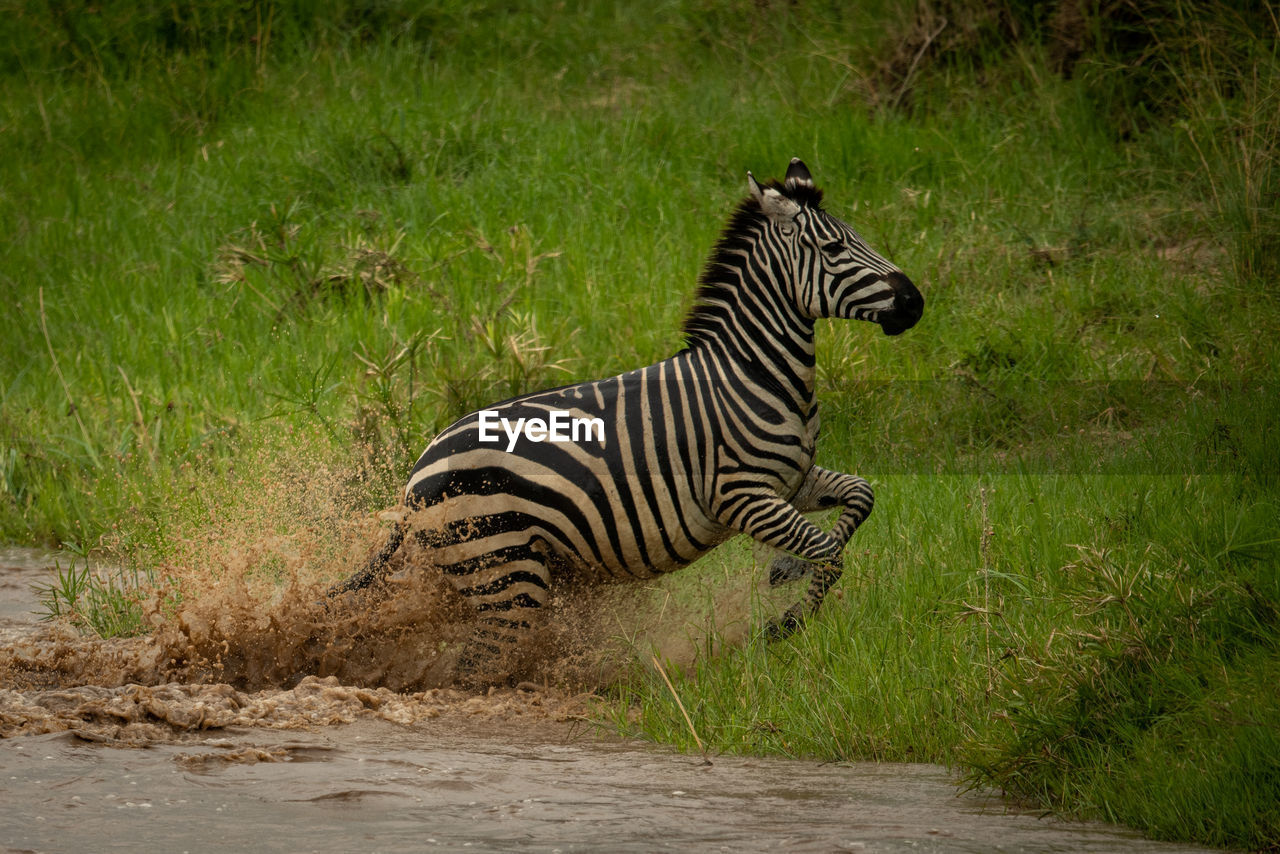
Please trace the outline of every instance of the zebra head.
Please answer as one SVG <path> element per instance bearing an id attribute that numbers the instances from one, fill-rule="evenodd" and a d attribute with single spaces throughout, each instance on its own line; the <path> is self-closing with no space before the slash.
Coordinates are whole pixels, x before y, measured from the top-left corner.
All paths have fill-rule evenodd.
<path id="1" fill-rule="evenodd" d="M 822 193 L 814 184 L 806 165 L 797 158 L 792 158 L 783 183 L 772 181 L 762 187 L 748 171 L 749 190 L 766 220 L 767 240 L 793 262 L 796 307 L 809 318 L 828 317 L 862 319 L 878 323 L 886 335 L 896 335 L 914 326 L 921 317 L 925 300 L 906 274 L 869 247 L 850 226 L 821 209 Z"/>

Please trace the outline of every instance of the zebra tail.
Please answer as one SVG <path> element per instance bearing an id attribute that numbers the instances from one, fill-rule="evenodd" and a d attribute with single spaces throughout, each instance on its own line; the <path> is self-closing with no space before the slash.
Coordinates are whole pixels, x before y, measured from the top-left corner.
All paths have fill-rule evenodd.
<path id="1" fill-rule="evenodd" d="M 325 597 L 330 598 L 349 592 L 369 587 L 380 578 L 386 570 L 390 560 L 403 542 L 408 525 L 405 521 L 394 525 L 387 542 L 368 562 L 361 570 L 344 581 L 330 588 Z"/>

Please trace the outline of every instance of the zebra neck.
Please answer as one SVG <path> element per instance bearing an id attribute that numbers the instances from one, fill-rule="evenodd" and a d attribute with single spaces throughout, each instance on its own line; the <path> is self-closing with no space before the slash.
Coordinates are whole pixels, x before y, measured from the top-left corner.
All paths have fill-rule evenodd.
<path id="1" fill-rule="evenodd" d="M 700 307 L 704 313 L 698 335 L 689 342 L 689 349 L 702 352 L 721 365 L 726 374 L 745 378 L 768 392 L 786 406 L 806 416 L 814 410 L 816 372 L 815 361 L 814 320 L 801 316 L 792 306 L 776 298 L 761 305 L 761 294 L 778 292 L 761 288 L 747 288 L 724 286 Z M 703 299 L 708 299 L 704 283 Z"/>
<path id="2" fill-rule="evenodd" d="M 726 336 L 716 339 L 704 339 L 690 349 L 703 351 L 713 361 L 719 364 L 726 375 L 742 377 L 779 400 L 782 405 L 806 416 L 812 413 L 815 405 L 815 371 L 813 353 L 813 340 L 811 336 L 798 354 L 783 346 L 773 346 L 777 342 L 734 336 Z M 789 342 L 792 348 L 799 342 L 793 341 Z"/>
<path id="3" fill-rule="evenodd" d="M 777 252 L 761 236 L 762 216 L 744 202 L 719 241 L 701 277 L 695 302 L 683 326 L 689 349 L 709 353 L 735 375 L 747 377 L 805 415 L 813 410 L 815 377 L 814 319 L 803 316 L 796 305 L 797 271 L 788 268 L 790 259 Z"/>

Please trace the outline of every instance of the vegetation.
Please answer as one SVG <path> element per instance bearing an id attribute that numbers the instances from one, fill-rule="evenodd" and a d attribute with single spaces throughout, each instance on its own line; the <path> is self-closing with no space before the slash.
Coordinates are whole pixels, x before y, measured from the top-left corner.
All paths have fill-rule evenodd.
<path id="1" fill-rule="evenodd" d="M 668 0 L 656 4 L 462 3 L 104 2 L 88 7 L 18 0 L 0 18 L 0 299 L 0 539 L 110 552 L 129 572 L 156 575 L 212 514 L 261 491 L 264 476 L 301 483 L 316 466 L 342 471 L 325 512 L 357 516 L 393 503 L 404 473 L 429 436 L 461 412 L 515 392 L 613 373 L 670 355 L 702 261 L 750 170 L 767 176 L 802 155 L 840 214 L 920 284 L 929 304 L 920 326 L 893 340 L 860 323 L 821 326 L 822 463 L 873 478 L 878 509 L 851 546 L 840 596 L 797 638 L 767 647 L 753 640 L 681 667 L 642 656 L 613 696 L 624 729 L 687 747 L 819 757 L 933 760 L 960 766 L 971 780 L 1062 813 L 1120 820 L 1156 836 L 1257 849 L 1280 849 L 1280 525 L 1276 430 L 1280 252 L 1280 26 L 1273 3 L 1212 2 L 843 4 Z M 139 631 L 121 579 L 100 580 L 71 564 L 49 604 L 103 633 Z M 753 559 L 738 546 L 670 584 L 738 574 Z M 319 510 L 288 503 L 299 525 L 323 526 Z"/>

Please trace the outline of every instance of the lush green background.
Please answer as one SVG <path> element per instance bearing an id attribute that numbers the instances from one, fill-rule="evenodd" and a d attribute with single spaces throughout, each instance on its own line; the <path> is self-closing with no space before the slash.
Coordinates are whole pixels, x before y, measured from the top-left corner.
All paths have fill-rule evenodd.
<path id="1" fill-rule="evenodd" d="M 767 648 L 751 642 L 669 671 L 697 738 L 646 654 L 612 696 L 623 728 L 682 745 L 815 756 L 935 760 L 1053 810 L 1125 821 L 1160 836 L 1256 848 L 1280 847 L 1280 596 L 1276 406 L 1280 206 L 1277 8 L 1271 3 L 787 3 L 678 0 L 645 4 L 572 3 L 258 3 L 0 3 L 0 302 L 0 539 L 107 551 L 144 574 L 203 518 L 217 494 L 239 495 L 253 460 L 323 459 L 345 471 L 336 501 L 352 516 L 390 504 L 424 440 L 459 413 L 515 391 L 618 372 L 672 354 L 702 260 L 751 171 L 770 176 L 801 155 L 840 214 L 918 282 L 929 303 L 924 321 L 896 340 L 859 323 L 820 327 L 823 464 L 873 477 L 878 509 L 851 547 L 842 594 L 802 636 Z M 713 557 L 687 578 L 729 578 L 753 561 L 740 546 Z"/>

